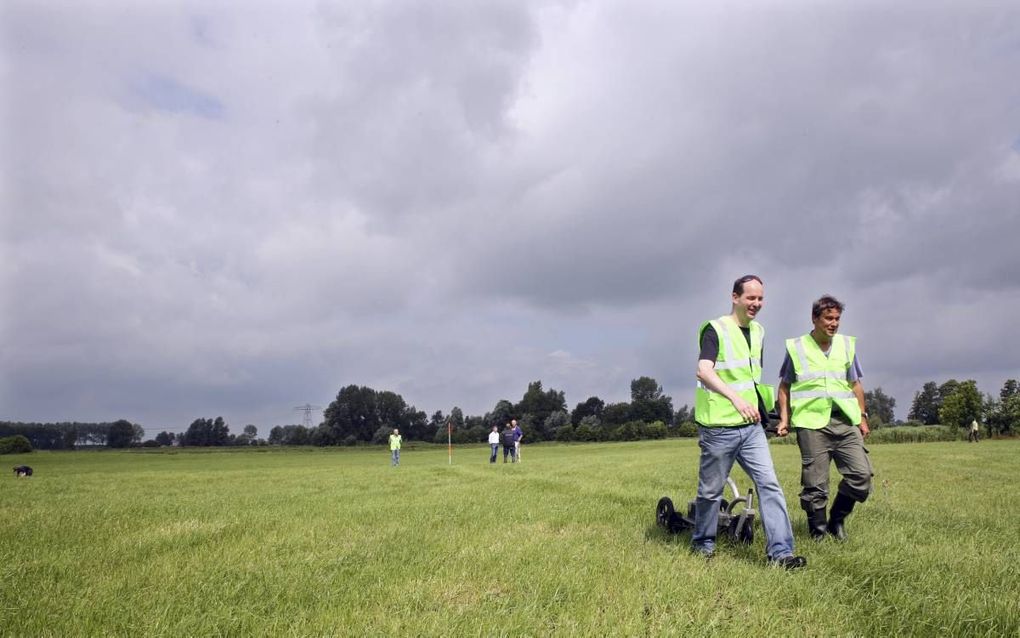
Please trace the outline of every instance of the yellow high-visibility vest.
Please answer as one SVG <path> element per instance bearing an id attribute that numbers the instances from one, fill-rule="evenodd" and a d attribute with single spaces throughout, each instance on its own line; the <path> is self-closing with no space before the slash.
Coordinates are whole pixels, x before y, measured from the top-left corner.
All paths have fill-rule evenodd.
<path id="1" fill-rule="evenodd" d="M 855 337 L 835 334 L 827 357 L 822 351 L 812 336 L 808 334 L 803 336 L 786 340 L 786 348 L 794 367 L 797 378 L 790 388 L 791 423 L 794 427 L 808 429 L 820 429 L 829 425 L 833 405 L 837 406 L 854 425 L 860 425 L 862 414 L 858 401 L 846 376 L 855 356 Z"/>
<path id="2" fill-rule="evenodd" d="M 704 322 L 698 330 L 699 346 L 702 333 L 710 324 L 715 330 L 719 339 L 719 348 L 714 368 L 721 380 L 750 404 L 757 407 L 759 393 L 767 410 L 771 410 L 774 404 L 774 386 L 761 384 L 761 359 L 764 336 L 764 328 L 754 320 L 750 322 L 750 346 L 735 319 L 728 314 L 717 319 Z M 747 422 L 726 397 L 711 390 L 699 381 L 695 393 L 695 418 L 702 426 L 730 426 L 743 425 Z"/>

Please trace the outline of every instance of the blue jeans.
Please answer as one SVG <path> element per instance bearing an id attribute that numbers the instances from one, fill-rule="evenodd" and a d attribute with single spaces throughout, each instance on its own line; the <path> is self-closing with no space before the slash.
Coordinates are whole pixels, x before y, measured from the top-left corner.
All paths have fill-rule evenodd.
<path id="1" fill-rule="evenodd" d="M 490 444 L 491 450 L 490 463 L 495 463 L 497 459 L 499 444 Z"/>
<path id="2" fill-rule="evenodd" d="M 707 428 L 699 426 L 699 446 L 701 450 L 698 489 L 695 505 L 695 524 L 692 540 L 693 550 L 700 552 L 712 552 L 715 547 L 720 504 L 727 478 L 735 460 L 752 479 L 757 489 L 759 510 L 766 539 L 766 553 L 769 558 L 777 559 L 792 555 L 794 547 L 793 535 L 784 495 L 776 477 L 765 433 L 760 423 L 748 426 Z"/>
<path id="3" fill-rule="evenodd" d="M 400 459 L 400 449 L 395 449 L 391 451 L 391 466 L 395 466 L 399 465 Z"/>

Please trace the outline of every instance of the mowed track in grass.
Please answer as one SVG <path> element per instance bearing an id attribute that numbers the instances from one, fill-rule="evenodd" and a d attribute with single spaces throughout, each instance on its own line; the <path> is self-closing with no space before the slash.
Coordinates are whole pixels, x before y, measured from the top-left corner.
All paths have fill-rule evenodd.
<path id="1" fill-rule="evenodd" d="M 654 526 L 654 504 L 665 494 L 682 506 L 695 494 L 698 450 L 693 439 L 633 443 L 526 446 L 522 464 L 487 464 L 488 447 L 458 448 L 450 467 L 445 448 L 405 446 L 400 468 L 390 468 L 387 449 L 335 449 L 64 452 L 2 457 L 0 491 L 0 634 L 7 635 L 742 635 L 1020 635 L 1020 440 L 873 446 L 876 492 L 850 519 L 848 544 L 810 541 L 797 502 L 800 461 L 796 446 L 774 446 L 773 453 L 793 518 L 798 550 L 810 559 L 807 569 L 792 573 L 766 567 L 760 525 L 753 546 L 724 545 L 710 563 L 687 553 L 688 536 L 672 537 Z M 35 467 L 36 477 L 15 480 L 9 468 L 24 462 Z M 737 469 L 733 475 L 743 490 L 750 481 Z"/>

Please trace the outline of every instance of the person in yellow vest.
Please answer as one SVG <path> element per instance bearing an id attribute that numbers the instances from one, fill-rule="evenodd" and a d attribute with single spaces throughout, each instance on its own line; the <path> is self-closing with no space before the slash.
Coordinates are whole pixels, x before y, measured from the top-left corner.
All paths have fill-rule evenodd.
<path id="1" fill-rule="evenodd" d="M 797 432 L 797 440 L 802 459 L 802 468 L 800 502 L 807 515 L 809 532 L 814 539 L 823 539 L 828 533 L 840 540 L 848 539 L 844 523 L 857 502 L 864 502 L 871 492 L 873 471 L 863 440 L 869 435 L 868 415 L 865 409 L 864 391 L 860 380 L 863 374 L 857 358 L 855 337 L 837 334 L 845 304 L 826 294 L 812 304 L 813 329 L 809 334 L 786 340 L 786 357 L 780 372 L 781 380 L 778 398 L 780 422 L 776 433 L 786 437 L 791 425 Z M 842 478 L 830 511 L 826 513 L 828 505 L 830 460 L 834 461 Z"/>
<path id="2" fill-rule="evenodd" d="M 389 438 L 389 442 L 391 453 L 391 466 L 398 466 L 400 462 L 400 451 L 402 443 L 402 437 L 399 432 L 399 429 L 395 428 Z"/>
<path id="3" fill-rule="evenodd" d="M 699 356 L 695 397 L 695 419 L 698 425 L 700 454 L 697 498 L 695 502 L 695 524 L 692 536 L 692 551 L 710 558 L 714 553 L 720 507 L 725 483 L 734 463 L 738 463 L 753 480 L 757 488 L 762 522 L 766 538 L 766 555 L 769 563 L 788 569 L 802 568 L 807 562 L 804 557 L 794 555 L 794 540 L 783 491 L 777 480 L 764 429 L 768 411 L 774 404 L 772 387 L 760 384 L 764 329 L 754 320 L 764 303 L 763 282 L 757 275 L 747 275 L 736 280 L 733 285 L 731 313 L 703 323 L 699 330 Z"/>

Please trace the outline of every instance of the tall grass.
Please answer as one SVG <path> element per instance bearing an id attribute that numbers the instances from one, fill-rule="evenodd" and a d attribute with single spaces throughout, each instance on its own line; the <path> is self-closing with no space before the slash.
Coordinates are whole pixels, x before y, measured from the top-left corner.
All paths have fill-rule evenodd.
<path id="1" fill-rule="evenodd" d="M 779 446 L 772 450 L 793 516 L 798 548 L 811 561 L 805 570 L 790 572 L 765 567 L 760 526 L 753 546 L 724 546 L 710 563 L 688 554 L 686 537 L 669 536 L 653 524 L 654 504 L 663 494 L 685 503 L 695 492 L 698 450 L 695 441 L 674 439 L 655 442 L 528 446 L 522 464 L 487 464 L 488 447 L 457 448 L 452 467 L 443 448 L 405 449 L 400 468 L 390 468 L 387 449 L 309 449 L 261 452 L 58 452 L 2 457 L 2 468 L 26 462 L 37 470 L 33 479 L 0 478 L 0 634 L 16 636 L 141 635 L 775 635 L 1018 635 L 1020 631 L 1020 541 L 1017 525 L 1020 442 L 1005 441 L 875 446 L 876 492 L 849 520 L 850 542 L 810 542 L 797 503 L 799 460 L 795 447 Z M 749 481 L 735 470 L 741 488 Z"/>
<path id="2" fill-rule="evenodd" d="M 924 426 L 898 426 L 884 427 L 872 430 L 867 440 L 868 445 L 888 443 L 913 443 L 961 441 L 965 438 L 961 429 L 943 425 Z M 789 436 L 769 440 L 774 445 L 796 445 L 796 435 L 792 432 Z"/>

